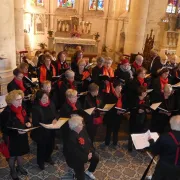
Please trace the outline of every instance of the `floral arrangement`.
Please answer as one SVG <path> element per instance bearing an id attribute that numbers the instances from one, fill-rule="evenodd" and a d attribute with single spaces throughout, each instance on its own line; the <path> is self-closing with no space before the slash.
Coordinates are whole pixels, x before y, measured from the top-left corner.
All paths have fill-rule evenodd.
<path id="1" fill-rule="evenodd" d="M 80 32 L 76 30 L 72 30 L 70 34 L 72 36 L 70 37 L 75 37 L 80 38 L 81 34 Z"/>

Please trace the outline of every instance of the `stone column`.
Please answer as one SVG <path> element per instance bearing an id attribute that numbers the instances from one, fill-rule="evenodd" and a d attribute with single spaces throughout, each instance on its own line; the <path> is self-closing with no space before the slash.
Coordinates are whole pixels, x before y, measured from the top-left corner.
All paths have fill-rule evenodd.
<path id="1" fill-rule="evenodd" d="M 144 42 L 146 23 L 148 13 L 149 1 L 150 0 L 131 0 L 130 12 L 129 17 L 129 22 L 127 27 L 125 44 L 124 53 L 127 54 L 142 52 L 143 46 L 144 48 Z"/>
<path id="2" fill-rule="evenodd" d="M 2 94 L 6 93 L 6 86 L 8 82 L 12 79 L 12 71 L 16 66 L 15 46 L 15 37 L 14 18 L 14 1 L 10 0 L 1 0 L 0 20 L 0 28 L 1 26 L 0 35 L 0 88 L 1 92 L 0 93 Z"/>
<path id="3" fill-rule="evenodd" d="M 15 37 L 16 49 L 17 51 L 24 50 L 24 11 L 23 7 L 24 3 L 24 0 L 14 0 L 14 5 L 15 9 L 14 7 L 15 12 L 14 10 L 15 18 Z"/>

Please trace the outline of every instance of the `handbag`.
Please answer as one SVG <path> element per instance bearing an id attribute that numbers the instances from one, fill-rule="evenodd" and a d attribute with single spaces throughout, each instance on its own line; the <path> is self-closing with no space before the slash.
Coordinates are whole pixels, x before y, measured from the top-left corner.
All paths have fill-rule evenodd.
<path id="1" fill-rule="evenodd" d="M 0 151 L 3 155 L 4 157 L 8 159 L 9 158 L 10 158 L 9 150 L 8 149 L 7 145 L 3 142 L 1 142 L 0 145 Z"/>

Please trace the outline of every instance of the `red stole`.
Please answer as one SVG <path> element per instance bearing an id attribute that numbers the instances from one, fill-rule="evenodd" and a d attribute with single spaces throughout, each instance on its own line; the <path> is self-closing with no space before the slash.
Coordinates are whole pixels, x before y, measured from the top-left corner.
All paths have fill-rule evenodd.
<path id="1" fill-rule="evenodd" d="M 67 98 L 67 104 L 71 106 L 73 110 L 73 111 L 77 110 L 76 103 L 71 103 Z"/>
<path id="2" fill-rule="evenodd" d="M 164 87 L 167 83 L 168 85 L 168 78 L 164 79 L 161 77 L 160 78 L 160 82 L 161 88 L 161 92 L 164 92 Z"/>
<path id="3" fill-rule="evenodd" d="M 114 77 L 114 72 L 112 68 L 110 67 L 108 70 L 105 66 L 103 69 L 103 75 L 105 75 L 109 77 Z M 110 93 L 112 87 L 112 83 L 108 82 L 106 85 L 105 89 L 103 91 L 107 93 Z"/>
<path id="4" fill-rule="evenodd" d="M 22 74 L 26 77 L 28 77 L 28 73 L 24 73 Z"/>
<path id="5" fill-rule="evenodd" d="M 113 93 L 115 97 L 116 96 L 118 100 L 117 99 L 116 107 L 121 108 L 122 108 L 122 96 L 118 97 L 114 89 Z"/>
<path id="6" fill-rule="evenodd" d="M 74 81 L 71 81 L 67 80 L 70 86 L 70 89 L 74 89 L 75 90 L 76 89 L 74 83 Z"/>
<path id="7" fill-rule="evenodd" d="M 24 122 L 24 118 L 26 115 L 26 111 L 22 109 L 22 106 L 16 107 L 13 105 L 11 105 L 10 108 L 12 111 L 13 112 L 17 115 L 16 116 L 22 124 L 26 123 Z"/>
<path id="8" fill-rule="evenodd" d="M 62 65 L 60 61 L 58 61 L 58 71 L 60 71 L 62 69 L 68 69 L 69 67 L 67 63 L 65 62 L 62 63 Z"/>
<path id="9" fill-rule="evenodd" d="M 136 71 L 142 67 L 142 65 L 138 65 L 135 60 L 132 65 L 133 65 L 133 66 L 136 70 Z"/>
<path id="10" fill-rule="evenodd" d="M 144 78 L 141 78 L 139 77 L 137 78 L 140 83 L 141 86 L 147 87 L 147 83 L 144 83 Z"/>
<path id="11" fill-rule="evenodd" d="M 85 71 L 81 74 L 83 75 L 82 80 L 82 81 L 89 77 L 90 75 L 91 74 L 87 71 Z"/>
<path id="12" fill-rule="evenodd" d="M 20 89 L 21 90 L 24 92 L 26 89 L 23 84 L 23 81 L 21 80 L 17 80 L 15 77 L 14 80 L 17 85 Z"/>

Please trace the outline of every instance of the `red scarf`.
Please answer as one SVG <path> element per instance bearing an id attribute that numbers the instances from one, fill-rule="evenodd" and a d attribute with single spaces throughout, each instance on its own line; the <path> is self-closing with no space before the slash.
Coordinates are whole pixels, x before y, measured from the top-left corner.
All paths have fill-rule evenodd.
<path id="1" fill-rule="evenodd" d="M 147 83 L 144 83 L 144 78 L 141 78 L 139 77 L 137 78 L 140 83 L 141 86 L 147 87 Z"/>
<path id="2" fill-rule="evenodd" d="M 161 77 L 160 78 L 160 82 L 161 88 L 161 92 L 164 92 L 164 87 L 167 83 L 168 85 L 168 78 L 164 79 Z"/>
<path id="3" fill-rule="evenodd" d="M 75 90 L 76 89 L 74 83 L 74 81 L 71 81 L 67 80 L 70 86 L 70 89 L 74 89 Z"/>
<path id="4" fill-rule="evenodd" d="M 58 61 L 58 71 L 62 69 L 68 69 L 69 67 L 67 63 L 65 62 L 62 63 L 62 65 L 60 61 Z"/>
<path id="5" fill-rule="evenodd" d="M 17 80 L 15 77 L 14 80 L 17 85 L 20 89 L 21 90 L 24 92 L 26 89 L 23 84 L 23 81 L 21 80 Z"/>
<path id="6" fill-rule="evenodd" d="M 24 121 L 24 117 L 26 116 L 26 112 L 23 108 L 22 110 L 22 106 L 16 107 L 13 105 L 11 105 L 10 108 L 12 111 L 13 112 L 17 115 L 16 116 L 22 124 L 26 123 Z"/>
<path id="7" fill-rule="evenodd" d="M 68 104 L 72 107 L 73 111 L 77 110 L 76 103 L 71 103 L 67 98 L 67 104 Z"/>
<path id="8" fill-rule="evenodd" d="M 103 67 L 103 75 L 105 75 L 109 77 L 114 77 L 114 73 L 112 68 L 111 67 L 108 69 L 105 67 Z M 110 93 L 112 87 L 112 83 L 108 82 L 110 83 L 106 84 L 106 86 L 104 90 L 103 91 L 103 92 Z"/>
<path id="9" fill-rule="evenodd" d="M 114 89 L 113 92 L 114 96 L 116 96 L 117 100 L 118 98 L 116 105 L 116 107 L 121 108 L 122 108 L 122 96 L 118 97 Z"/>
<path id="10" fill-rule="evenodd" d="M 145 103 L 145 100 L 139 100 L 139 103 L 140 105 Z"/>
<path id="11" fill-rule="evenodd" d="M 40 101 L 39 100 L 39 104 L 43 107 L 46 107 L 50 105 L 50 100 L 48 100 L 48 102 L 44 104 Z"/>
<path id="12" fill-rule="evenodd" d="M 133 66 L 136 70 L 136 71 L 142 67 L 142 65 L 138 65 L 135 60 L 132 65 L 133 65 Z"/>

